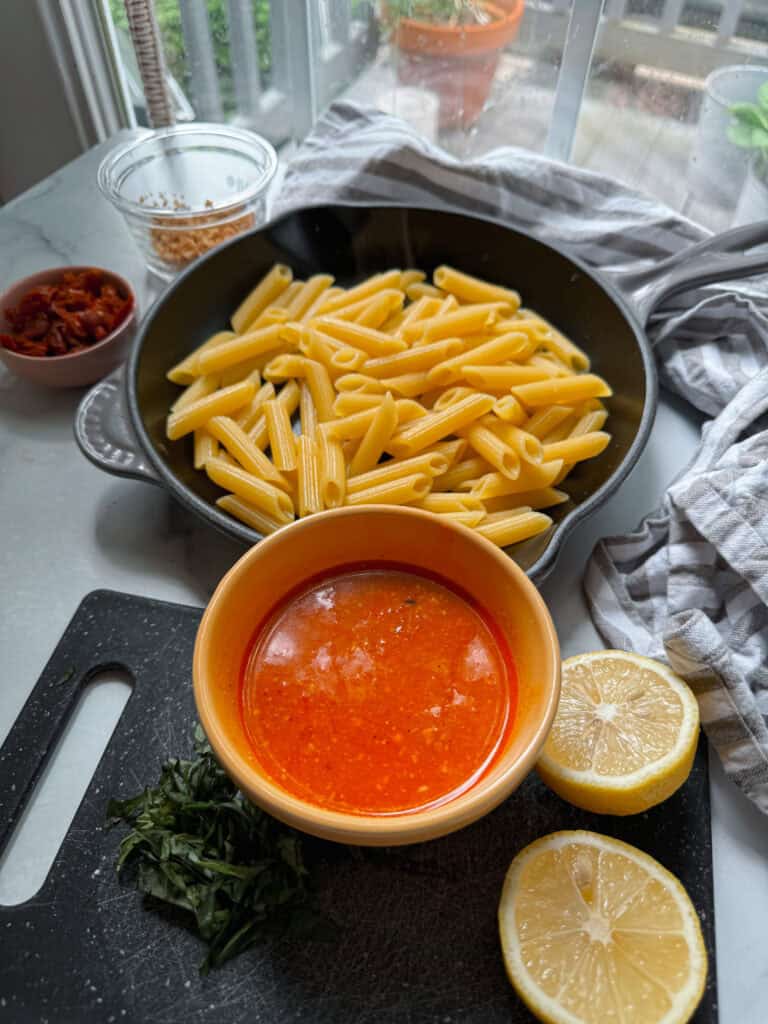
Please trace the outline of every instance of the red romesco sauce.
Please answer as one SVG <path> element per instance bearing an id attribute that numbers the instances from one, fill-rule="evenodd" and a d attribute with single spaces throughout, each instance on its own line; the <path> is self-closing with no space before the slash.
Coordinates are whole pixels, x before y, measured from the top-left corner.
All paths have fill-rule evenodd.
<path id="1" fill-rule="evenodd" d="M 323 808 L 355 813 L 384 814 L 416 810 L 446 802 L 471 786 L 489 768 L 513 722 L 517 687 L 513 662 L 503 637 L 484 611 L 447 582 L 403 566 L 351 566 L 306 584 L 283 602 L 257 632 L 243 671 L 241 698 L 243 722 L 255 754 L 266 773 L 287 792 Z"/>

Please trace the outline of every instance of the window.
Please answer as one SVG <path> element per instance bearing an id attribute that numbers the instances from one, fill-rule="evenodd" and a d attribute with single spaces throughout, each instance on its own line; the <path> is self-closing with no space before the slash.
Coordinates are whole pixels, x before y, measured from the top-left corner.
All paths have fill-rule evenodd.
<path id="1" fill-rule="evenodd" d="M 259 131 L 279 146 L 302 138 L 323 109 L 336 97 L 348 97 L 399 114 L 457 157 L 470 159 L 501 145 L 517 145 L 620 178 L 717 230 L 732 223 L 747 174 L 749 153 L 737 150 L 726 136 L 730 102 L 753 99 L 758 83 L 768 76 L 768 5 L 758 0 L 450 0 L 247 0 L 154 0 L 176 119 L 231 120 Z M 130 39 L 123 0 L 108 0 L 120 54 L 139 123 L 147 123 L 140 78 Z"/>

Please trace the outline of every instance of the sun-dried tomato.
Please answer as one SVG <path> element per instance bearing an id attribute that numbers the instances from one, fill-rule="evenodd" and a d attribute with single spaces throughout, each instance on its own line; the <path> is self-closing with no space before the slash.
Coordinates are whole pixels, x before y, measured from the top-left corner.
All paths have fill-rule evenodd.
<path id="1" fill-rule="evenodd" d="M 31 356 L 57 356 L 81 350 L 102 341 L 126 319 L 132 309 L 132 299 L 121 295 L 114 285 L 106 281 L 102 273 L 94 268 L 79 272 L 64 272 L 60 284 L 40 286 L 31 290 L 22 297 L 17 306 L 3 311 L 13 333 L 0 333 L 0 345 L 12 351 Z"/>

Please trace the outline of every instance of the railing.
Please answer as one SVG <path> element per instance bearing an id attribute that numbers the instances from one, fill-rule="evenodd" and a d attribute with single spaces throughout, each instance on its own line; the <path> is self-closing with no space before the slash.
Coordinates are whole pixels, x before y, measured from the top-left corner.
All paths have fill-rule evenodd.
<path id="1" fill-rule="evenodd" d="M 526 19 L 536 25 L 536 38 L 546 40 L 547 48 L 563 51 L 546 151 L 557 159 L 570 160 L 579 115 L 593 57 L 664 70 L 701 79 L 718 67 L 768 58 L 767 44 L 738 34 L 741 21 L 751 15 L 768 29 L 768 12 L 764 5 L 744 0 L 726 0 L 718 4 L 686 4 L 685 0 L 664 0 L 655 14 L 638 15 L 631 0 L 527 0 Z M 531 38 L 524 21 L 516 49 L 530 57 Z M 684 13 L 689 17 L 692 10 L 707 27 L 682 24 Z"/>
<path id="2" fill-rule="evenodd" d="M 373 3 L 355 4 L 353 14 L 349 0 L 270 0 L 271 77 L 267 88 L 263 87 L 251 0 L 227 0 L 228 40 L 236 107 L 236 122 L 254 128 L 277 144 L 292 136 L 300 138 L 308 132 L 322 109 L 348 84 L 375 53 L 377 43 Z M 191 102 L 198 120 L 222 121 L 223 117 L 220 76 L 217 69 L 211 28 L 205 3 L 180 1 L 181 26 L 188 63 Z"/>

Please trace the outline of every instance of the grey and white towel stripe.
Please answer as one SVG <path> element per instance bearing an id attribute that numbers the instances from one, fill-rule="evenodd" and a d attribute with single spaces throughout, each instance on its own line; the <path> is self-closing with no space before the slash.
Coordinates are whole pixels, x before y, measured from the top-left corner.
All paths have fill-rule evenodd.
<path id="1" fill-rule="evenodd" d="M 671 300 L 652 321 L 648 332 L 657 352 L 661 383 L 709 417 L 696 458 L 670 487 L 660 508 L 644 519 L 633 535 L 601 541 L 587 567 L 585 588 L 593 618 L 606 643 L 666 660 L 689 681 L 699 699 L 704 727 L 732 779 L 768 814 L 768 567 L 768 434 L 758 420 L 768 409 L 768 294 L 755 287 L 713 286 Z M 491 216 L 570 249 L 581 260 L 608 273 L 650 266 L 709 235 L 706 231 L 661 204 L 610 179 L 513 148 L 498 149 L 478 160 L 461 163 L 430 144 L 399 119 L 349 103 L 336 103 L 319 122 L 290 165 L 274 213 L 333 200 L 410 203 Z"/>

